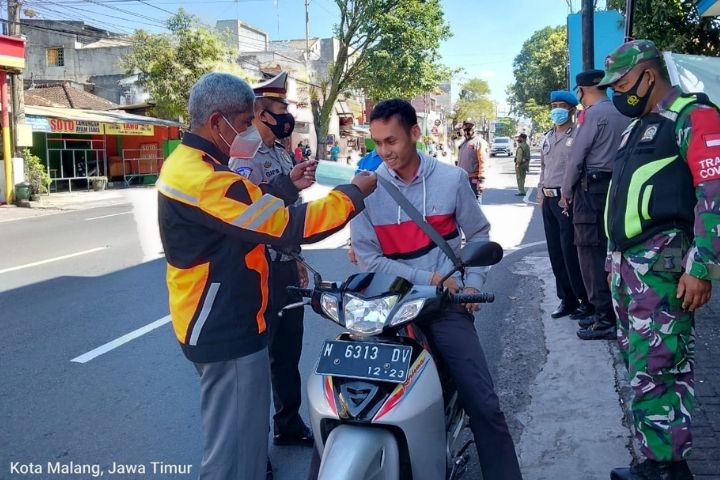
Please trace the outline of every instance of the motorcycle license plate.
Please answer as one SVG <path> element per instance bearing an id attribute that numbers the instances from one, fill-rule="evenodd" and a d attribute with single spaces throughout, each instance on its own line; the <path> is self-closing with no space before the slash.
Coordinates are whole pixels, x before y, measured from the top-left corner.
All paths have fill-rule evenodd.
<path id="1" fill-rule="evenodd" d="M 354 342 L 338 340 L 326 340 L 316 368 L 316 374 L 371 380 L 377 380 L 394 383 L 402 383 L 406 381 L 412 355 L 412 346 L 365 342 Z"/>

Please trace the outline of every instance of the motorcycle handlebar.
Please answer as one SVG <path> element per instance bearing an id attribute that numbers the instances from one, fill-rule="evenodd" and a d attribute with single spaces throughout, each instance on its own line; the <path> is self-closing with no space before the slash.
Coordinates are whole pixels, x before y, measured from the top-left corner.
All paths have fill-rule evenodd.
<path id="1" fill-rule="evenodd" d="M 293 286 L 288 286 L 286 291 L 290 294 L 294 294 L 300 296 L 300 297 L 311 298 L 313 293 L 313 289 L 302 288 Z"/>
<path id="2" fill-rule="evenodd" d="M 486 303 L 490 303 L 494 301 L 495 297 L 493 293 L 478 293 L 476 294 L 456 294 L 450 295 L 450 299 L 451 303 L 456 304 Z"/>

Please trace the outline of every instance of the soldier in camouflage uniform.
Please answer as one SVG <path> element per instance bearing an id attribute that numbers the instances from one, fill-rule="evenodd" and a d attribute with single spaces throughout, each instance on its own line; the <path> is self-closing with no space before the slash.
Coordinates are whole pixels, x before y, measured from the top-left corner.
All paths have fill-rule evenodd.
<path id="1" fill-rule="evenodd" d="M 685 460 L 691 451 L 691 417 L 694 401 L 694 311 L 709 301 L 712 280 L 720 277 L 720 112 L 703 94 L 686 95 L 671 85 L 657 49 L 651 41 L 639 40 L 624 44 L 609 55 L 605 63 L 605 76 L 600 84 L 613 87 L 613 102 L 620 112 L 634 119 L 623 134 L 615 163 L 605 216 L 609 245 L 608 265 L 614 308 L 618 317 L 618 339 L 629 374 L 634 395 L 632 404 L 636 434 L 647 460 L 635 466 L 613 470 L 611 480 L 691 479 L 692 475 Z"/>

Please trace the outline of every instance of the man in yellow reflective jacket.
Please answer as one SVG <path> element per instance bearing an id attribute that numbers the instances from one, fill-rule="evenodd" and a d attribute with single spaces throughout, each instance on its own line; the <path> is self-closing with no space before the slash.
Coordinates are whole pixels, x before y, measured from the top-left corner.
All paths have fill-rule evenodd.
<path id="1" fill-rule="evenodd" d="M 164 163 L 157 183 L 160 232 L 167 261 L 167 282 L 171 317 L 175 334 L 186 357 L 195 364 L 201 376 L 201 414 L 203 426 L 203 457 L 199 478 L 205 480 L 259 480 L 265 477 L 269 423 L 270 383 L 264 314 L 268 301 L 268 261 L 264 245 L 287 246 L 318 241 L 338 231 L 364 207 L 364 198 L 376 188 L 373 174 L 357 175 L 350 185 L 339 185 L 324 198 L 294 206 L 299 191 L 314 183 L 314 162 L 299 163 L 288 175 L 280 175 L 267 184 L 257 186 L 228 168 L 230 146 L 251 125 L 255 94 L 244 81 L 230 74 L 211 73 L 204 76 L 191 88 L 188 108 L 192 126 L 177 148 Z"/>

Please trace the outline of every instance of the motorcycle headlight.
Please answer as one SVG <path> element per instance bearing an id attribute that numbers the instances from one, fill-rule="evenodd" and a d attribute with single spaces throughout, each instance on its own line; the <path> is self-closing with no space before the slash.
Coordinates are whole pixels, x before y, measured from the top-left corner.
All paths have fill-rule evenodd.
<path id="1" fill-rule="evenodd" d="M 426 299 L 419 299 L 404 303 L 393 317 L 390 323 L 391 326 L 393 326 L 410 321 L 417 317 L 424 305 Z"/>
<path id="2" fill-rule="evenodd" d="M 335 296 L 323 293 L 320 299 L 321 308 L 331 319 L 337 323 L 339 322 L 338 306 L 338 302 Z"/>
<path id="3" fill-rule="evenodd" d="M 354 332 L 364 335 L 370 335 L 382 332 L 384 326 L 391 311 L 399 299 L 398 295 L 390 296 L 369 300 L 362 299 L 349 294 L 344 295 L 344 305 L 345 327 Z"/>

